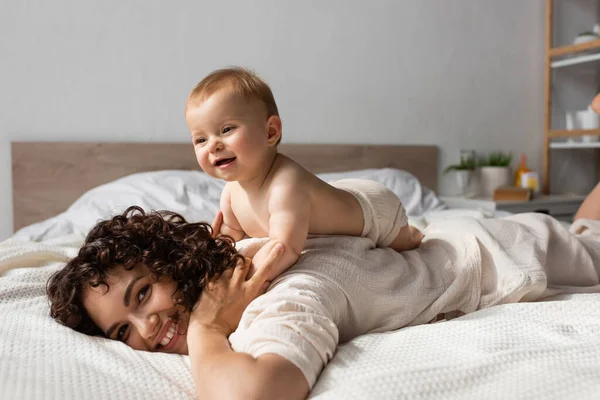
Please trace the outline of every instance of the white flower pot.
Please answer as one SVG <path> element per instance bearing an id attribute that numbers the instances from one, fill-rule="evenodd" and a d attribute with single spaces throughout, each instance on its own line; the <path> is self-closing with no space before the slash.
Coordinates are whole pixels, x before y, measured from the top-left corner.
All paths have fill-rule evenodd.
<path id="1" fill-rule="evenodd" d="M 486 196 L 492 197 L 496 188 L 503 186 L 513 185 L 512 180 L 512 176 L 511 171 L 509 167 L 487 166 L 480 168 L 480 178 L 481 184 L 482 194 Z"/>
<path id="2" fill-rule="evenodd" d="M 577 35 L 573 42 L 575 45 L 593 41 L 598 40 L 599 37 L 596 35 L 588 34 L 584 34 L 582 35 Z"/>
<path id="3" fill-rule="evenodd" d="M 470 183 L 471 179 L 471 175 L 472 171 L 470 170 L 455 170 L 455 175 L 457 191 L 460 196 L 464 195 Z"/>

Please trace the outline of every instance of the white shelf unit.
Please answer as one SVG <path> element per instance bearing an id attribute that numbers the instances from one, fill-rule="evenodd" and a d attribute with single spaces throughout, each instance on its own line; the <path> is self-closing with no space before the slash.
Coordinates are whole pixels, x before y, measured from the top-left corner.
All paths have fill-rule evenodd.
<path id="1" fill-rule="evenodd" d="M 596 53 L 594 54 L 590 54 L 582 55 L 551 62 L 551 68 L 557 68 L 576 65 L 595 61 L 600 60 L 600 53 Z"/>
<path id="2" fill-rule="evenodd" d="M 600 142 L 550 142 L 550 148 L 555 149 L 583 149 L 596 148 L 600 148 Z"/>
<path id="3" fill-rule="evenodd" d="M 553 149 L 587 149 L 600 148 L 600 143 L 594 142 L 573 141 L 568 139 L 578 138 L 591 135 L 600 136 L 600 129 L 576 130 L 552 129 L 551 120 L 552 98 L 551 100 L 553 73 L 558 68 L 572 66 L 600 60 L 600 39 L 580 44 L 554 47 L 552 43 L 553 21 L 553 0 L 546 0 L 546 22 L 545 43 L 546 51 L 544 84 L 545 88 L 544 101 L 544 147 L 543 160 L 542 191 L 545 195 L 550 193 L 550 154 Z"/>

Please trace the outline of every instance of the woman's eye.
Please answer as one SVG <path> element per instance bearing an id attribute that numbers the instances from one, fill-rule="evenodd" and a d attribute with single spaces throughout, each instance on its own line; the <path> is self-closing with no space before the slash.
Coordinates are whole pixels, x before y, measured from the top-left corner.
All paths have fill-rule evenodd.
<path id="1" fill-rule="evenodd" d="M 147 286 L 142 287 L 138 293 L 138 302 L 141 303 L 147 296 L 150 289 L 150 285 L 145 285 Z"/>
<path id="2" fill-rule="evenodd" d="M 119 329 L 117 333 L 116 339 L 120 341 L 123 341 L 124 336 L 127 330 L 128 325 L 122 325 Z"/>

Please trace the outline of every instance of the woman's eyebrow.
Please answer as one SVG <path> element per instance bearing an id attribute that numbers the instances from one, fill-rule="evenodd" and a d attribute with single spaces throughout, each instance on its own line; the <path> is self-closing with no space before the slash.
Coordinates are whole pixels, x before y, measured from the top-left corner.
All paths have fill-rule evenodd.
<path id="1" fill-rule="evenodd" d="M 133 278 L 129 283 L 125 291 L 124 296 L 124 303 L 125 307 L 128 307 L 130 303 L 130 299 L 133 286 L 138 280 L 144 277 L 144 275 L 140 275 L 140 276 Z"/>

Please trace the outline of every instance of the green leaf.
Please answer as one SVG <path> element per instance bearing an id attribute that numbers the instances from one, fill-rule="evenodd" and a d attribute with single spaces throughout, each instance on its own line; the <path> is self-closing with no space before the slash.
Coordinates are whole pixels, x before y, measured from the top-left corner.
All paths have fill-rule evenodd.
<path id="1" fill-rule="evenodd" d="M 507 167 L 511 165 L 512 159 L 512 154 L 509 152 L 496 151 L 498 152 L 492 152 L 485 158 L 481 158 L 480 161 L 479 166 L 490 166 Z"/>
<path id="2" fill-rule="evenodd" d="M 477 167 L 477 163 L 474 159 L 462 158 L 458 164 L 454 164 L 449 166 L 444 169 L 443 173 L 445 174 L 451 171 L 456 170 L 473 170 Z"/>

